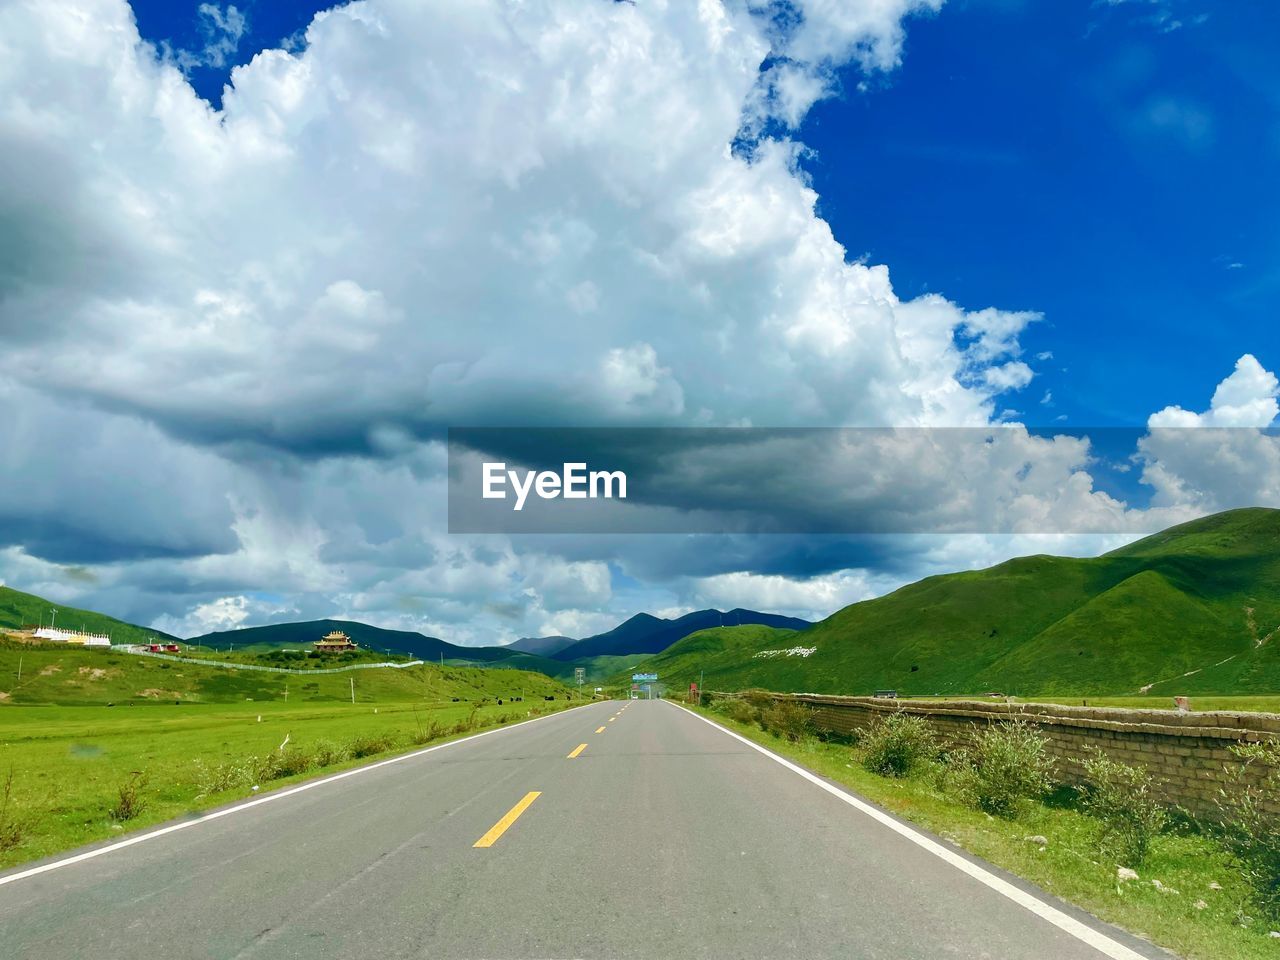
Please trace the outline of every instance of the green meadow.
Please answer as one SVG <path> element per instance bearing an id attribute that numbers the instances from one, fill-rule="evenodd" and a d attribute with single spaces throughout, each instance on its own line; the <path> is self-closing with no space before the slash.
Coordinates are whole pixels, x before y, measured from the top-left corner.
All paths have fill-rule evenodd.
<path id="1" fill-rule="evenodd" d="M 336 674 L 277 674 L 171 662 L 117 652 L 0 642 L 0 868 L 34 860 L 314 776 L 582 703 L 581 696 L 546 676 L 517 671 L 431 665 L 357 670 Z"/>

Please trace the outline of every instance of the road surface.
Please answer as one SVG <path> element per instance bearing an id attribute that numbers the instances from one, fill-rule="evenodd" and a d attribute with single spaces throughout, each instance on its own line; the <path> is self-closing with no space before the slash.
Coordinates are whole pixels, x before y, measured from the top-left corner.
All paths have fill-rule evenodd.
<path id="1" fill-rule="evenodd" d="M 659 701 L 612 702 L 586 706 L 370 768 L 137 842 L 32 873 L 21 869 L 0 876 L 0 958 L 44 958 L 386 958 L 681 957 L 998 958 L 1002 960 L 1125 960 L 1166 955 L 947 847 L 781 762 L 676 705 Z"/>

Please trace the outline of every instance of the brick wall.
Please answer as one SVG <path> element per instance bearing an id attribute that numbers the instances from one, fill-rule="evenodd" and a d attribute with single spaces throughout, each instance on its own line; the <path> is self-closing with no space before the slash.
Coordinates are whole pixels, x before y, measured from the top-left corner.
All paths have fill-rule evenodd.
<path id="1" fill-rule="evenodd" d="M 998 701 L 921 701 L 797 694 L 769 694 L 775 699 L 791 699 L 812 708 L 817 729 L 851 736 L 887 712 L 902 711 L 926 717 L 944 742 L 957 743 L 966 739 L 976 726 L 1021 719 L 1036 725 L 1048 741 L 1048 749 L 1057 759 L 1058 778 L 1070 783 L 1084 780 L 1083 762 L 1095 747 L 1118 761 L 1144 766 L 1157 778 L 1163 798 L 1196 813 L 1212 814 L 1214 797 L 1226 776 L 1224 768 L 1236 762 L 1230 748 L 1239 743 L 1280 737 L 1280 715 L 1227 712 L 1180 712 L 1161 710 L 1079 707 L 1032 703 L 1011 704 Z"/>

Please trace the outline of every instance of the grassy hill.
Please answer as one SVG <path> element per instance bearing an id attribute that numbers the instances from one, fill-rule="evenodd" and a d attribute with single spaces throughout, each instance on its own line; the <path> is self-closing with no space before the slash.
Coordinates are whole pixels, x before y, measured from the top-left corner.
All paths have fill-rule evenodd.
<path id="1" fill-rule="evenodd" d="M 800 619 L 738 608 L 725 612 L 713 609 L 694 611 L 674 619 L 659 618 L 646 613 L 639 613 L 607 632 L 580 640 L 556 652 L 555 659 L 568 661 L 601 656 L 624 656 L 634 654 L 657 654 L 691 633 L 712 627 L 758 624 L 787 629 L 802 629 L 810 626 L 809 622 Z"/>
<path id="2" fill-rule="evenodd" d="M 689 637 L 635 669 L 656 672 L 667 682 L 683 684 L 705 669 L 707 686 L 733 690 L 751 686 L 816 692 L 867 693 L 883 687 L 919 695 L 974 693 L 991 690 L 1017 695 L 1245 694 L 1272 693 L 1280 689 L 1280 511 L 1245 508 L 1180 525 L 1100 557 L 1084 559 L 1035 556 L 1015 559 L 988 569 L 926 578 L 883 597 L 852 605 L 799 634 L 739 627 L 708 630 Z M 811 656 L 755 657 L 758 651 L 796 645 L 815 649 Z"/>
<path id="3" fill-rule="evenodd" d="M 521 638 L 507 645 L 506 649 L 548 657 L 551 657 L 572 644 L 578 642 L 575 638 L 556 635 L 540 637 L 529 637 Z"/>
<path id="4" fill-rule="evenodd" d="M 110 635 L 115 643 L 140 643 L 155 638 L 166 640 L 177 639 L 158 631 L 124 622 L 103 614 L 54 603 L 41 597 L 0 586 L 0 633 L 7 627 L 15 630 L 40 624 L 49 625 L 51 619 L 50 608 L 57 610 L 55 623 L 62 628 Z"/>
<path id="5" fill-rule="evenodd" d="M 284 701 L 287 687 L 289 703 L 350 701 L 353 677 L 357 702 L 409 702 L 493 699 L 522 695 L 540 701 L 544 695 L 562 695 L 568 688 L 542 673 L 429 664 L 401 669 L 365 669 L 335 674 L 283 674 L 207 666 L 56 644 L 33 645 L 0 642 L 0 704 L 82 705 L 164 703 L 230 703 L 246 701 Z"/>

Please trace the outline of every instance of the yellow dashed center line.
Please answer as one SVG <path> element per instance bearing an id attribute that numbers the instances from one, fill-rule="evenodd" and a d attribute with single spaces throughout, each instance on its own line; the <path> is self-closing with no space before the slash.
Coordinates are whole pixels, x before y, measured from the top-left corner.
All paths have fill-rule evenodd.
<path id="1" fill-rule="evenodd" d="M 605 726 L 599 726 L 601 727 L 597 728 L 595 732 L 598 734 L 604 732 L 606 728 Z"/>
<path id="2" fill-rule="evenodd" d="M 582 743 L 569 754 L 567 758 L 572 759 L 577 757 L 586 749 L 587 745 L 586 743 Z"/>
<path id="3" fill-rule="evenodd" d="M 476 848 L 487 848 L 493 845 L 503 834 L 542 793 L 539 791 L 530 791 L 487 832 L 472 846 Z"/>

